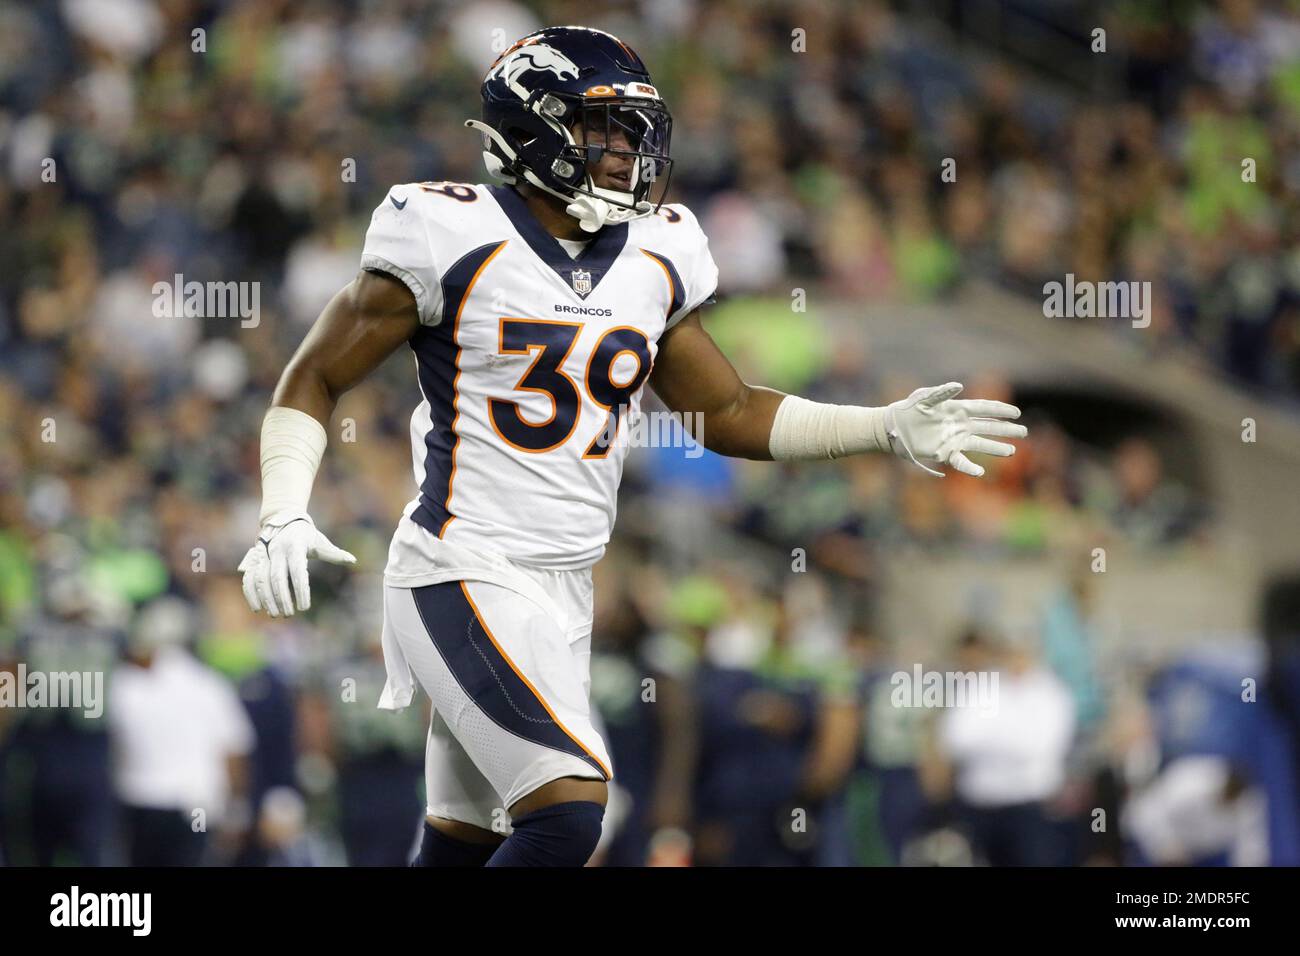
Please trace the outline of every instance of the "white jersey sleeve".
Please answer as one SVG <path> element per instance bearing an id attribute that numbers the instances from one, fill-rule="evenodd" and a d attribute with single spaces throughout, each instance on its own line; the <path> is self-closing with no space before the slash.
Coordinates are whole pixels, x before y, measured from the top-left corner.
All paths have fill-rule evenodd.
<path id="1" fill-rule="evenodd" d="M 662 230 L 670 239 L 680 266 L 684 294 L 681 306 L 669 315 L 665 329 L 672 327 L 700 306 L 712 301 L 718 287 L 719 271 L 708 247 L 708 240 L 693 212 L 682 204 L 670 204 L 662 208 L 667 211 L 667 228 Z M 680 221 L 674 220 L 673 216 L 678 216 Z"/>
<path id="2" fill-rule="evenodd" d="M 393 186 L 374 212 L 366 236 L 360 265 L 363 270 L 385 273 L 403 282 L 415 297 L 421 324 L 433 326 L 441 322 L 443 299 L 440 281 L 441 271 L 447 264 L 437 262 L 434 245 L 430 239 L 426 217 L 427 198 L 415 184 Z"/>

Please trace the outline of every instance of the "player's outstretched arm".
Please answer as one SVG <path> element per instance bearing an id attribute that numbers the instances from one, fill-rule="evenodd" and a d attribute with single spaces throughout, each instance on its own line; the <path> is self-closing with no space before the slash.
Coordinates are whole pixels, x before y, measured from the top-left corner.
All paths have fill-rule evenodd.
<path id="1" fill-rule="evenodd" d="M 763 460 L 772 460 L 769 442 L 773 418 L 786 395 L 776 390 L 745 385 L 736 370 L 701 324 L 698 312 L 693 312 L 668 331 L 661 339 L 649 384 L 668 408 L 673 412 L 693 413 L 702 433 L 694 436 L 710 450 L 726 456 Z"/>
<path id="2" fill-rule="evenodd" d="M 1014 455 L 1015 445 L 992 438 L 1025 438 L 1028 429 L 1008 419 L 1019 418 L 1019 408 L 996 400 L 957 400 L 963 385 L 955 382 L 918 389 L 906 398 L 882 407 L 846 406 L 817 403 L 770 389 L 746 385 L 703 327 L 696 312 L 663 335 L 650 382 L 658 395 L 672 411 L 699 415 L 704 446 L 720 454 L 753 459 L 802 460 L 834 459 L 868 451 L 891 451 L 939 477 L 944 475 L 930 465 L 945 464 L 977 478 L 985 469 L 965 456 L 968 451 L 1004 457 Z"/>
<path id="3" fill-rule="evenodd" d="M 418 329 L 419 321 L 416 300 L 403 283 L 384 274 L 362 272 L 326 306 L 281 376 L 261 431 L 261 461 L 263 496 L 259 538 L 240 563 L 245 597 L 253 611 L 266 610 L 274 617 L 311 607 L 307 560 L 316 558 L 334 563 L 354 563 L 355 557 L 332 544 L 314 525 L 306 509 L 326 442 L 326 427 L 340 396 L 367 376 Z"/>

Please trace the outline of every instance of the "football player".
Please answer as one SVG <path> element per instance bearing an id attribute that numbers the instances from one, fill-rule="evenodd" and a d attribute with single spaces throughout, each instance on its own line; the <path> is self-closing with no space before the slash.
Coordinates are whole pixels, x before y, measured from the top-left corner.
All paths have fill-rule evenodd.
<path id="1" fill-rule="evenodd" d="M 405 708 L 418 681 L 434 703 L 426 750 L 427 821 L 418 862 L 430 865 L 583 865 L 599 839 L 612 764 L 588 706 L 593 566 L 610 536 L 626 443 L 617 440 L 648 382 L 669 410 L 691 414 L 704 445 L 720 454 L 754 459 L 819 460 L 875 451 L 896 453 L 936 475 L 941 464 L 976 477 L 984 472 L 966 453 L 1010 456 L 1015 446 L 997 439 L 1025 437 L 1017 408 L 997 401 L 960 400 L 958 382 L 922 389 L 886 407 L 828 406 L 745 383 L 702 326 L 698 309 L 714 295 L 718 273 L 695 215 L 685 206 L 661 203 L 669 171 L 670 115 L 641 59 L 618 38 L 592 28 L 546 28 L 517 42 L 497 59 L 482 82 L 482 118 L 466 122 L 483 135 L 485 164 L 496 184 L 423 183 L 394 186 L 373 213 L 357 277 L 330 302 L 285 369 L 260 433 L 263 491 L 260 535 L 240 565 L 249 606 L 284 616 L 309 607 L 308 559 L 354 562 L 315 527 L 306 508 L 338 398 L 404 344 L 413 351 L 420 399 L 410 425 L 417 495 L 407 506 L 393 537 L 384 576 L 383 644 L 389 674 L 380 707 Z"/>

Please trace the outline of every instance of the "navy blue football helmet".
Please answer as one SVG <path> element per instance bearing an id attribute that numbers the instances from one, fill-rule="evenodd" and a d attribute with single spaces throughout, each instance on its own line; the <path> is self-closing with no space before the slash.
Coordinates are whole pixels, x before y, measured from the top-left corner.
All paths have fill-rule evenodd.
<path id="1" fill-rule="evenodd" d="M 575 26 L 545 28 L 516 42 L 493 63 L 482 84 L 482 121 L 468 120 L 465 125 L 484 133 L 484 161 L 491 176 L 513 184 L 522 180 L 571 204 L 569 211 L 591 232 L 605 223 L 627 222 L 656 212 L 666 190 L 672 162 L 669 156 L 671 118 L 641 58 L 619 39 L 602 31 Z M 633 161 L 629 190 L 597 188 L 587 171 L 587 164 L 597 162 L 605 152 L 626 156 Z M 657 182 L 663 185 L 653 203 L 650 196 Z"/>

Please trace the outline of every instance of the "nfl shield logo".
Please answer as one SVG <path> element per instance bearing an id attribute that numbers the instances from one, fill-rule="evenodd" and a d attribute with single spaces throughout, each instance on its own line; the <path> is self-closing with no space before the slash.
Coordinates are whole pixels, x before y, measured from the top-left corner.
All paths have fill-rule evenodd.
<path id="1" fill-rule="evenodd" d="M 579 296 L 584 296 L 590 292 L 592 287 L 591 278 L 591 272 L 578 269 L 571 272 L 571 283 L 574 290 Z"/>

